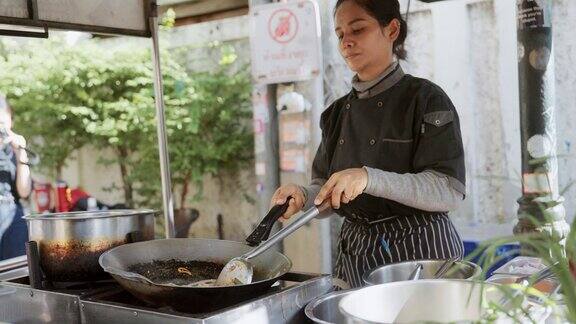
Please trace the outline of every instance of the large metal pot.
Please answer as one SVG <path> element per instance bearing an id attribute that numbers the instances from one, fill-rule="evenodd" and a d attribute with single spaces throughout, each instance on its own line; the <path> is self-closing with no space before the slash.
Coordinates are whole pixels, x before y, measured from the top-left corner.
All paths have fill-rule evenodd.
<path id="1" fill-rule="evenodd" d="M 439 268 L 444 264 L 445 260 L 416 260 L 389 264 L 376 268 L 365 273 L 362 280 L 368 285 L 375 285 L 384 283 L 408 280 L 410 275 L 419 263 L 423 266 L 419 279 L 433 279 L 434 275 Z M 480 280 L 482 273 L 481 267 L 473 263 L 465 261 L 456 261 L 448 270 L 442 279 L 473 279 Z"/>
<path id="2" fill-rule="evenodd" d="M 465 280 L 420 280 L 416 281 L 404 281 L 366 287 L 344 297 L 339 304 L 339 308 L 346 319 L 345 323 L 394 323 L 435 322 L 441 323 L 471 321 L 480 321 L 486 313 L 488 301 L 497 302 L 504 296 L 504 292 L 495 284 Z"/>
<path id="3" fill-rule="evenodd" d="M 356 289 L 335 291 L 319 297 L 313 300 L 306 306 L 305 311 L 306 317 L 315 323 L 322 324 L 337 324 L 345 322 L 345 318 L 339 309 L 339 303 L 343 298 L 359 289 L 359 288 Z"/>
<path id="4" fill-rule="evenodd" d="M 88 281 L 101 279 L 107 276 L 98 263 L 99 256 L 104 252 L 116 246 L 135 241 L 150 240 L 154 238 L 154 217 L 157 212 L 150 210 L 113 210 L 109 211 L 98 211 L 59 213 L 24 216 L 27 221 L 30 241 L 37 241 L 41 268 L 48 280 L 57 282 L 68 281 Z"/>

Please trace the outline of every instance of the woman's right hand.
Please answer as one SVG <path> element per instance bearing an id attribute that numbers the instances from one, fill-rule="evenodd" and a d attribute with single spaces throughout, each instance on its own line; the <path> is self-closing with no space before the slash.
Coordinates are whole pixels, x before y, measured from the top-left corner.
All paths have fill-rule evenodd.
<path id="1" fill-rule="evenodd" d="M 282 216 L 283 219 L 288 219 L 292 216 L 300 211 L 304 207 L 305 201 L 305 196 L 303 190 L 300 186 L 293 184 L 288 184 L 278 188 L 272 197 L 270 206 L 272 207 L 275 205 L 281 205 L 285 203 L 289 196 L 293 198 L 290 200 L 288 208 Z"/>

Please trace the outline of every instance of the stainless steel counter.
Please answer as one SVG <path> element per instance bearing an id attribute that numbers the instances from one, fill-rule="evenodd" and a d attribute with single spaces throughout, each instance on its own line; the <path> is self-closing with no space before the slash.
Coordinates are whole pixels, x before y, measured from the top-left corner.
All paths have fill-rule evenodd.
<path id="1" fill-rule="evenodd" d="M 122 323 L 144 324 L 149 323 L 204 323 L 208 324 L 225 323 L 300 323 L 305 322 L 304 308 L 309 301 L 332 290 L 332 278 L 328 275 L 297 273 L 289 273 L 284 276 L 282 281 L 267 293 L 253 300 L 208 314 L 195 314 L 179 313 L 167 308 L 156 308 L 145 305 L 136 300 L 113 281 L 104 282 L 99 284 L 61 289 L 33 289 L 29 286 L 25 275 L 13 273 L 15 277 L 4 279 L 0 284 L 0 321 L 24 323 L 45 323 L 49 322 L 66 323 L 103 323 L 107 324 Z"/>

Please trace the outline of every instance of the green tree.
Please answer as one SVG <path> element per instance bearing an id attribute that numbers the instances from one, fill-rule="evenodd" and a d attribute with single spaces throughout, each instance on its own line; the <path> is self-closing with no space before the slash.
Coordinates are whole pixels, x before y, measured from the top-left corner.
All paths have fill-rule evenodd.
<path id="1" fill-rule="evenodd" d="M 86 131 L 93 136 L 92 143 L 101 149 L 112 149 L 114 153 L 114 159 L 100 159 L 101 163 L 118 165 L 122 176 L 122 186 L 126 203 L 130 206 L 136 206 L 134 194 L 135 187 L 138 180 L 133 174 L 136 169 L 140 168 L 142 161 L 148 158 L 158 160 L 158 153 L 148 149 L 156 139 L 156 129 L 153 90 L 152 65 L 149 50 L 141 48 L 128 48 L 106 51 L 100 48 L 91 50 L 97 52 L 100 60 L 90 67 L 88 73 L 98 81 L 98 85 L 88 90 L 87 94 L 90 101 L 89 105 L 95 113 L 96 118 L 86 121 Z M 183 68 L 172 60 L 166 51 L 163 56 L 164 95 L 166 111 L 183 109 L 194 97 L 188 76 Z M 157 167 L 155 172 L 148 173 L 148 177 L 159 172 Z"/>
<path id="2" fill-rule="evenodd" d="M 0 55 L 0 68 L 5 75 L 0 81 L 0 91 L 7 93 L 16 113 L 16 128 L 35 143 L 42 158 L 42 168 L 58 178 L 67 160 L 74 151 L 87 144 L 102 150 L 112 150 L 114 158 L 99 158 L 100 163 L 119 166 L 122 178 L 122 190 L 128 206 L 160 207 L 161 190 L 159 172 L 151 57 L 148 48 L 126 46 L 113 48 L 102 46 L 96 39 L 70 47 L 57 40 L 30 43 L 23 46 L 12 44 L 3 45 Z M 191 184 L 198 188 L 196 198 L 200 197 L 203 176 L 207 174 L 216 175 L 233 174 L 251 161 L 253 149 L 250 118 L 250 80 L 246 67 L 235 69 L 230 68 L 236 57 L 231 47 L 222 47 L 220 67 L 216 72 L 190 73 L 176 59 L 173 51 L 162 51 L 162 57 L 166 119 L 173 186 L 180 193 L 178 204 L 181 209 L 187 206 Z M 113 190 L 116 184 L 111 184 L 109 189 Z"/>
<path id="3" fill-rule="evenodd" d="M 223 64 L 216 72 L 191 73 L 188 91 L 189 95 L 185 104 L 166 110 L 166 119 L 173 191 L 178 192 L 177 205 L 182 212 L 190 198 L 191 186 L 196 189 L 195 200 L 202 197 L 202 181 L 205 175 L 220 176 L 234 178 L 238 171 L 252 161 L 253 153 L 253 139 L 252 135 L 250 95 L 251 91 L 250 79 L 246 67 L 238 72 L 231 71 L 228 64 Z M 153 202 L 159 207 L 160 189 L 159 178 L 150 177 L 149 170 L 158 169 L 158 158 L 153 158 L 152 151 L 158 152 L 155 137 L 153 143 L 142 150 L 150 150 L 141 162 L 142 167 L 133 174 L 139 179 L 138 194 L 149 202 Z"/>
<path id="4" fill-rule="evenodd" d="M 23 46 L 8 43 L 4 43 L 4 55 L 0 60 L 0 70 L 3 74 L 0 80 L 0 91 L 6 94 L 14 111 L 15 129 L 29 139 L 34 148 L 42 158 L 41 168 L 50 175 L 60 178 L 62 170 L 71 153 L 83 146 L 89 141 L 84 125 L 86 120 L 94 117 L 94 113 L 83 104 L 83 72 L 85 65 L 89 63 L 91 59 L 87 53 L 64 47 L 57 41 L 45 41 L 41 43 L 31 42 Z"/>

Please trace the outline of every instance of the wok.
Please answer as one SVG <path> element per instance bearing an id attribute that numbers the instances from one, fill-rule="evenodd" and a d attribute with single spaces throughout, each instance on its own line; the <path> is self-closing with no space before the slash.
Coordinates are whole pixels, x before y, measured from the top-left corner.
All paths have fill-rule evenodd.
<path id="1" fill-rule="evenodd" d="M 247 239 L 248 244 L 230 241 L 207 239 L 168 239 L 134 243 L 115 248 L 101 255 L 99 261 L 102 268 L 109 273 L 128 291 L 138 298 L 148 303 L 160 306 L 169 306 L 176 310 L 193 313 L 208 312 L 253 298 L 269 289 L 279 278 L 290 270 L 291 262 L 285 255 L 266 248 L 295 230 L 327 208 L 325 204 L 317 208 L 312 208 L 301 217 L 268 240 L 273 225 L 284 213 L 288 206 L 288 201 L 284 204 L 273 207 Z M 222 266 L 235 257 L 242 256 L 253 249 L 249 246 L 259 245 L 258 250 L 265 251 L 250 259 L 254 270 L 253 283 L 222 287 L 213 286 L 193 287 L 182 285 L 175 286 L 172 282 L 166 283 L 152 280 L 148 277 L 132 272 L 134 265 L 150 263 L 154 261 L 168 261 L 172 260 L 212 262 Z M 181 276 L 171 269 L 175 276 Z M 192 269 L 195 271 L 204 269 Z"/>
<path id="2" fill-rule="evenodd" d="M 105 271 L 109 273 L 128 291 L 141 300 L 157 306 L 169 306 L 176 310 L 189 313 L 210 312 L 223 307 L 229 306 L 254 297 L 264 292 L 292 267 L 289 259 L 281 253 L 270 250 L 251 260 L 254 266 L 255 273 L 254 280 L 251 284 L 222 287 L 193 287 L 177 286 L 153 282 L 148 278 L 129 272 L 130 267 L 138 264 L 166 260 L 194 260 L 214 262 L 223 265 L 234 257 L 244 254 L 251 249 L 248 245 L 238 242 L 210 239 L 181 238 L 183 239 L 163 239 L 129 244 L 117 247 L 102 254 L 99 260 L 100 264 Z"/>

